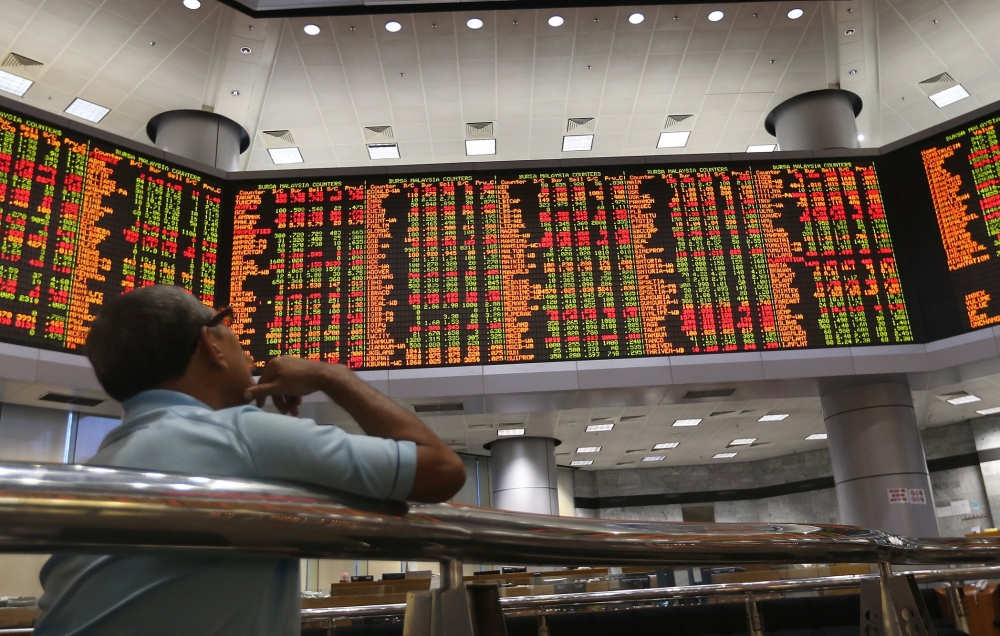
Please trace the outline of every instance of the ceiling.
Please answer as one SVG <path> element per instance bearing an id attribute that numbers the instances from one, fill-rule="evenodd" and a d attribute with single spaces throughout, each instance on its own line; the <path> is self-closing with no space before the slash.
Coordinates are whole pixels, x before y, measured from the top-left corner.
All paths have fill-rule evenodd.
<path id="1" fill-rule="evenodd" d="M 994 0 L 855 0 L 829 3 L 799 2 L 664 5 L 255 19 L 213 0 L 206 0 L 198 11 L 185 9 L 179 0 L 0 0 L 0 54 L 13 52 L 44 63 L 36 69 L 7 68 L 37 81 L 24 97 L 25 102 L 59 113 L 77 96 L 112 109 L 98 127 L 147 143 L 144 125 L 156 113 L 175 108 L 213 109 L 242 123 L 251 133 L 254 145 L 244 156 L 244 169 L 272 169 L 263 130 L 290 130 L 306 161 L 291 168 L 465 162 L 465 123 L 494 121 L 498 160 L 744 151 L 749 144 L 774 143 L 763 129 L 763 118 L 772 107 L 797 93 L 839 84 L 861 95 L 866 105 L 857 123 L 867 145 L 881 145 L 1000 99 L 1000 4 Z M 973 95 L 942 110 L 933 105 L 920 81 L 947 71 Z M 367 155 L 364 126 L 392 126 L 402 159 L 373 161 Z M 568 118 L 592 118 L 595 137 L 591 152 L 561 153 Z M 669 129 L 692 131 L 686 148 L 655 150 L 656 139 L 672 114 L 694 115 Z M 550 27 L 546 20 L 555 12 L 566 18 L 562 27 Z M 787 18 L 788 9 L 801 6 L 806 13 L 796 21 Z M 301 28 L 308 22 L 321 27 L 319 35 L 307 36 Z M 403 29 L 392 34 L 383 27 L 387 20 L 398 20 Z M 464 25 L 473 15 L 485 23 L 478 31 Z M 722 8 L 724 19 L 710 23 L 708 12 Z M 638 10 L 646 19 L 633 26 L 627 17 Z"/>

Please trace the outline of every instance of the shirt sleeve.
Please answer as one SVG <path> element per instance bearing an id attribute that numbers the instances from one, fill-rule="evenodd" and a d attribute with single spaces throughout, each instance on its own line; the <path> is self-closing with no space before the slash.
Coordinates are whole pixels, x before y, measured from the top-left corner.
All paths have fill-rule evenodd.
<path id="1" fill-rule="evenodd" d="M 270 413 L 248 406 L 238 417 L 237 425 L 247 445 L 257 476 L 263 478 L 282 479 L 316 484 L 363 496 L 381 499 L 404 500 L 413 487 L 417 461 L 416 443 L 409 441 L 397 441 L 375 437 L 349 434 L 334 425 L 318 425 L 312 420 Z"/>

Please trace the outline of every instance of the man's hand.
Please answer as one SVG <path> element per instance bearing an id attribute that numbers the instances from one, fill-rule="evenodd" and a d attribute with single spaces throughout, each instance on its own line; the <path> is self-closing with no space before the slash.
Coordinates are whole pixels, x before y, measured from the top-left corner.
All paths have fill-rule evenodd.
<path id="1" fill-rule="evenodd" d="M 246 391 L 245 398 L 248 402 L 255 401 L 258 407 L 263 407 L 267 397 L 271 396 L 276 408 L 283 414 L 298 416 L 301 397 L 319 391 L 326 391 L 347 369 L 341 366 L 293 357 L 279 357 L 267 362 L 257 384 Z"/>
<path id="2" fill-rule="evenodd" d="M 417 469 L 414 483 L 408 499 L 424 502 L 439 502 L 451 498 L 464 484 L 466 477 L 463 461 L 447 445 L 416 416 L 363 381 L 345 366 L 304 360 L 292 357 L 280 357 L 271 360 L 265 367 L 257 385 L 247 390 L 245 397 L 248 402 L 255 401 L 261 408 L 269 395 L 281 413 L 298 416 L 302 396 L 321 390 L 347 411 L 368 435 L 391 439 L 413 441 L 417 446 Z"/>

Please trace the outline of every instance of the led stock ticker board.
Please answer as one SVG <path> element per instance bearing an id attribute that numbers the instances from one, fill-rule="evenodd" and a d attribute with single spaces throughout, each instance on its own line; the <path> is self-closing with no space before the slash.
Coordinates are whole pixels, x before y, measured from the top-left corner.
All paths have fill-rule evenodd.
<path id="1" fill-rule="evenodd" d="M 222 185 L 198 175 L 143 158 L 106 142 L 92 140 L 78 133 L 61 130 L 0 109 L 0 339 L 19 344 L 80 352 L 95 314 L 105 299 L 143 285 L 158 283 L 180 285 L 195 294 L 206 304 L 215 305 L 219 222 L 222 205 Z"/>
<path id="2" fill-rule="evenodd" d="M 230 297 L 235 316 L 234 328 L 259 365 L 276 355 L 293 355 L 371 369 L 751 351 L 914 342 L 914 334 L 901 287 L 875 166 L 869 159 L 835 163 L 649 169 L 645 167 L 574 173 L 503 173 L 345 180 L 302 183 L 235 183 Z"/>
<path id="3" fill-rule="evenodd" d="M 965 327 L 974 329 L 1000 323 L 1000 142 L 998 136 L 1000 117 L 992 117 L 943 136 L 922 147 L 920 153 L 954 291 L 957 296 Z"/>

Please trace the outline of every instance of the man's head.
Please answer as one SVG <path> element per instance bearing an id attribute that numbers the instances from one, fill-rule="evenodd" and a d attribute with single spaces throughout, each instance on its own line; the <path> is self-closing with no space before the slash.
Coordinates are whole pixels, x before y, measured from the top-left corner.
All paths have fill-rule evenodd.
<path id="1" fill-rule="evenodd" d="M 216 408 L 241 404 L 245 390 L 253 384 L 250 365 L 235 334 L 224 324 L 208 327 L 217 313 L 181 288 L 163 285 L 142 288 L 112 299 L 104 304 L 92 327 L 87 340 L 86 351 L 100 382 L 109 395 L 121 401 L 148 389 L 169 388 L 189 393 Z"/>

